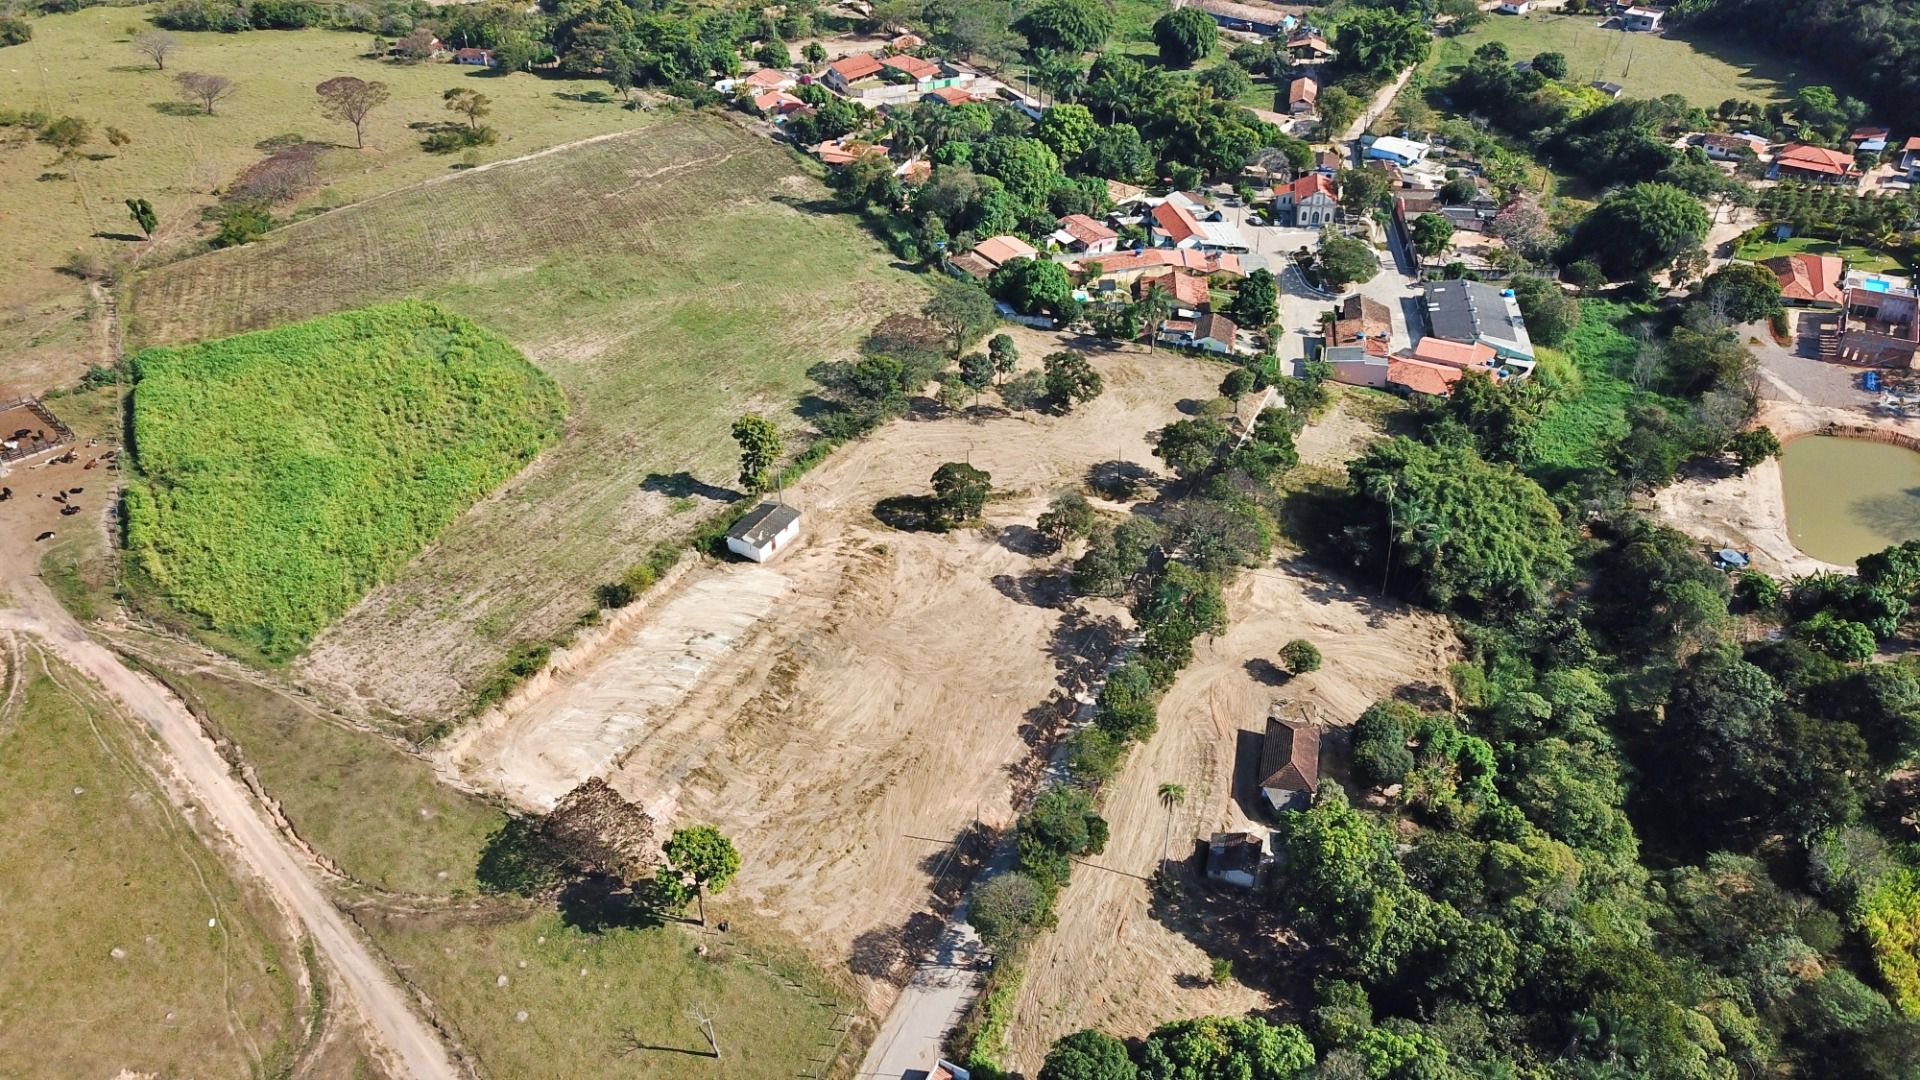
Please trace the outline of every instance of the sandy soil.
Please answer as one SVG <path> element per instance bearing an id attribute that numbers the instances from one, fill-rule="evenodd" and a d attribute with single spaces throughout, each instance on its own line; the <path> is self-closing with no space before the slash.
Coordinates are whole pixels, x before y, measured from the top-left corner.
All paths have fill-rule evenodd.
<path id="1" fill-rule="evenodd" d="M 1285 1000 L 1234 980 L 1221 987 L 1206 985 L 1211 955 L 1202 948 L 1208 925 L 1184 919 L 1163 922 L 1150 910 L 1148 879 L 1160 865 L 1164 843 L 1175 861 L 1189 857 L 1214 830 L 1265 831 L 1254 781 L 1266 715 L 1276 700 L 1307 709 L 1324 724 L 1347 726 L 1370 704 L 1405 687 L 1425 693 L 1443 683 L 1445 666 L 1453 659 L 1453 637 L 1444 618 L 1395 605 L 1383 606 L 1301 563 L 1288 562 L 1244 574 L 1227 590 L 1231 627 L 1227 634 L 1197 648 L 1195 660 L 1163 701 L 1156 737 L 1135 751 L 1104 797 L 1113 836 L 1104 855 L 1077 870 L 1058 907 L 1059 927 L 1037 943 L 1016 1007 L 1007 1065 L 1032 1075 L 1055 1038 L 1089 1026 L 1132 1037 L 1174 1018 L 1285 1006 Z M 1321 647 L 1326 663 L 1317 673 L 1283 682 L 1269 664 L 1281 644 L 1302 636 Z M 1170 822 L 1156 795 L 1160 783 L 1185 785 L 1187 797 Z M 1328 738 L 1323 745 L 1325 768 L 1340 775 L 1345 739 Z M 1221 897 L 1229 909 L 1240 901 L 1229 889 Z"/>
<path id="2" fill-rule="evenodd" d="M 1659 491 L 1652 500 L 1661 517 L 1671 525 L 1711 545 L 1731 547 L 1751 554 L 1755 568 L 1777 576 L 1833 571 L 1851 573 L 1854 568 L 1818 560 L 1798 550 L 1789 537 L 1779 461 L 1770 459 L 1743 476 L 1699 476 L 1685 478 Z M 1783 440 L 1836 425 L 1847 428 L 1895 432 L 1920 438 L 1920 422 L 1873 415 L 1861 409 L 1844 409 L 1777 401 L 1764 401 L 1759 418 Z"/>
<path id="3" fill-rule="evenodd" d="M 1104 397 L 1066 417 L 906 419 L 843 451 L 786 494 L 806 511 L 804 542 L 768 566 L 712 565 L 691 573 L 645 618 L 609 640 L 600 658 L 555 681 L 547 695 L 450 743 L 443 761 L 463 778 L 535 807 L 601 770 L 669 826 L 712 821 L 737 840 L 745 865 L 728 898 L 782 919 L 823 963 L 852 966 L 877 1011 L 891 1001 L 912 930 L 926 928 L 930 888 L 954 838 L 978 819 L 994 825 L 1010 821 L 1015 794 L 1032 780 L 1036 725 L 1057 716 L 1056 697 L 1104 661 L 1113 644 L 1117 611 L 1082 618 L 1054 605 L 1065 597 L 1058 554 L 1049 554 L 1030 526 L 1056 490 L 1080 484 L 1090 466 L 1116 457 L 1151 464 L 1146 434 L 1179 417 L 1178 401 L 1211 398 L 1221 375 L 1217 365 L 1131 349 L 1093 354 L 1108 383 Z M 965 460 L 989 472 L 1000 495 L 988 507 L 985 527 L 948 535 L 894 531 L 872 517 L 879 499 L 922 492 L 939 463 Z M 1062 343 L 1053 334 L 1016 333 L 1028 366 Z"/>

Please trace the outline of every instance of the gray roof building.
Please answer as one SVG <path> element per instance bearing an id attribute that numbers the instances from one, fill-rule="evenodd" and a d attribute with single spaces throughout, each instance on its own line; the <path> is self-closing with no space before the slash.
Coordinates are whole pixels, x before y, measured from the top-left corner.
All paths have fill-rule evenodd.
<path id="1" fill-rule="evenodd" d="M 1534 360 L 1534 351 L 1516 300 L 1511 292 L 1484 282 L 1461 280 L 1428 282 L 1425 288 L 1425 306 L 1430 332 L 1435 337 L 1464 344 L 1484 343 L 1502 357 L 1530 361 Z"/>

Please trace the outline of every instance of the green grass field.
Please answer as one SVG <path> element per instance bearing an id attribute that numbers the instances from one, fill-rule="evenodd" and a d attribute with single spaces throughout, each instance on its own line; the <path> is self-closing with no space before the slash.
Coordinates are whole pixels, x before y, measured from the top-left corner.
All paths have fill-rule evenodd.
<path id="1" fill-rule="evenodd" d="M 506 921 L 427 915 L 388 916 L 366 911 L 360 917 L 380 943 L 447 1016 L 463 1043 L 477 1054 L 491 1076 L 637 1077 L 643 1080 L 773 1080 L 801 1075 L 841 1075 L 859 1047 L 843 1040 L 836 1022 L 851 1004 L 804 967 L 740 948 L 738 923 L 730 934 L 706 936 L 708 957 L 694 952 L 695 936 L 674 925 L 580 930 L 552 912 L 531 913 Z M 723 1056 L 713 1059 L 688 1007 L 700 1007 L 713 1021 Z"/>
<path id="2" fill-rule="evenodd" d="M 139 581 L 174 607 L 271 658 L 284 658 L 432 539 L 453 518 L 514 473 L 557 435 L 565 406 L 551 382 L 501 338 L 435 305 L 407 300 L 187 347 L 150 349 L 134 356 L 130 438 L 136 467 L 125 497 L 127 555 Z"/>
<path id="3" fill-rule="evenodd" d="M 1529 58 L 1541 52 L 1561 52 L 1568 58 L 1570 80 L 1609 80 L 1623 86 L 1627 97 L 1652 98 L 1676 92 L 1695 105 L 1710 108 L 1731 97 L 1765 103 L 1786 100 L 1800 84 L 1822 81 L 1817 72 L 1723 38 L 1660 36 L 1599 28 L 1599 16 L 1541 12 L 1523 16 L 1492 15 L 1465 35 L 1435 40 L 1427 71 L 1464 65 L 1476 49 L 1488 42 L 1502 42 L 1515 59 Z"/>
<path id="4" fill-rule="evenodd" d="M 1736 253 L 1736 257 L 1754 262 L 1786 255 L 1803 253 L 1838 256 L 1844 259 L 1849 269 L 1905 274 L 1911 273 L 1910 269 L 1896 258 L 1881 249 L 1852 244 L 1844 245 L 1832 241 L 1806 237 L 1795 237 L 1784 240 L 1765 240 L 1742 245 Z"/>
<path id="5" fill-rule="evenodd" d="M 292 225 L 251 246 L 160 267 L 137 281 L 130 310 L 137 339 L 160 344 L 223 335 L 398 296 L 428 297 L 501 333 L 558 382 L 569 399 L 568 434 L 530 469 L 441 534 L 429 558 L 415 560 L 315 643 L 299 674 L 409 721 L 437 723 L 465 708 L 515 644 L 564 634 L 591 605 L 594 586 L 614 579 L 658 542 L 686 533 L 702 513 L 733 497 L 738 452 L 727 432 L 738 413 L 755 409 L 804 431 L 794 407 L 813 387 L 805 371 L 819 361 L 846 357 L 880 317 L 920 306 L 924 284 L 892 265 L 884 249 L 849 216 L 831 211 L 825 188 L 794 155 L 725 121 L 689 114 L 646 131 L 424 186 Z"/>
<path id="6" fill-rule="evenodd" d="M 475 68 L 444 64 L 400 64 L 363 57 L 369 38 L 363 34 L 314 30 L 175 34 L 182 46 L 162 73 L 131 47 L 131 31 L 145 28 L 151 7 L 104 6 L 33 19 L 34 40 L 0 50 L 0 105 L 80 117 L 94 124 L 93 159 L 55 166 L 53 151 L 36 143 L 0 148 L 0 296 L 10 305 L 77 290 L 74 282 L 53 272 L 68 253 L 85 247 L 103 256 L 131 255 L 145 246 L 130 240 L 94 239 L 94 233 L 136 233 L 121 200 L 133 195 L 148 198 L 160 214 L 162 247 L 193 235 L 212 193 L 266 155 L 255 144 L 286 133 L 336 145 L 320 158 L 319 188 L 292 206 L 337 205 L 450 171 L 463 157 L 427 155 L 409 124 L 448 120 L 440 95 L 451 86 L 474 86 L 494 101 L 490 122 L 502 134 L 500 144 L 477 151 L 482 162 L 518 156 L 569 140 L 640 126 L 646 115 L 580 98 L 609 91 L 603 81 L 547 79 L 525 74 L 491 78 Z M 351 128 L 322 117 L 313 87 L 336 74 L 384 81 L 392 91 L 391 101 L 372 115 L 364 150 L 353 149 Z M 237 83 L 237 92 L 210 117 L 183 110 L 171 75 L 186 70 L 223 74 Z M 132 144 L 114 149 L 104 138 L 107 124 L 131 135 Z"/>
<path id="7" fill-rule="evenodd" d="M 0 1057 L 10 1074 L 50 1076 L 268 1076 L 290 1067 L 303 1036 L 305 999 L 294 978 L 303 960 L 280 933 L 280 917 L 269 899 L 241 880 L 205 845 L 144 765 L 150 754 L 146 733 L 106 704 L 80 676 L 30 648 L 18 652 L 23 668 L 7 673 L 12 693 L 0 702 L 0 782 L 7 794 L 6 826 L 0 834 L 0 978 Z"/>
<path id="8" fill-rule="evenodd" d="M 1536 460 L 1541 467 L 1575 469 L 1599 465 L 1605 445 L 1627 431 L 1627 408 L 1637 392 L 1618 374 L 1635 355 L 1638 343 L 1621 328 L 1633 311 L 1624 305 L 1591 299 L 1582 301 L 1581 320 L 1559 349 L 1540 348 L 1542 366 L 1548 368 L 1570 363 L 1577 374 L 1568 387 L 1545 410 L 1535 434 Z"/>

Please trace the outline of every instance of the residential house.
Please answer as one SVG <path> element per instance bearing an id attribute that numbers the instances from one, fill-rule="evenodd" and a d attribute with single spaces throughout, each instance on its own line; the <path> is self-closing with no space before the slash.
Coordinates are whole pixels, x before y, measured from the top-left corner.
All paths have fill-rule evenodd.
<path id="1" fill-rule="evenodd" d="M 1912 136 L 1904 143 L 1902 155 L 1899 162 L 1899 168 L 1908 175 L 1909 179 L 1920 179 L 1920 136 Z"/>
<path id="2" fill-rule="evenodd" d="M 914 33 L 902 33 L 889 40 L 888 46 L 895 51 L 903 52 L 922 47 L 926 44 L 924 39 Z"/>
<path id="3" fill-rule="evenodd" d="M 1531 368 L 1535 354 L 1516 300 L 1512 292 L 1481 281 L 1449 280 L 1427 283 L 1425 287 L 1425 310 L 1430 333 L 1439 339 L 1467 344 L 1481 343 L 1491 347 L 1502 361 L 1521 361 Z"/>
<path id="4" fill-rule="evenodd" d="M 855 84 L 877 77 L 883 69 L 880 59 L 873 55 L 864 53 L 844 57 L 829 64 L 822 78 L 828 87 L 844 95 L 852 95 Z"/>
<path id="5" fill-rule="evenodd" d="M 1151 289 L 1159 288 L 1167 295 L 1172 305 L 1171 314 L 1175 319 L 1194 320 L 1211 310 L 1211 292 L 1207 279 L 1203 276 L 1186 270 L 1170 269 L 1164 273 L 1143 275 L 1134 283 L 1137 297 L 1144 298 Z"/>
<path id="6" fill-rule="evenodd" d="M 1658 32 L 1664 14 L 1663 10 L 1644 7 L 1628 7 L 1621 16 L 1621 25 L 1624 30 L 1635 32 Z"/>
<path id="7" fill-rule="evenodd" d="M 924 90 L 933 88 L 943 73 L 941 66 L 933 62 L 908 54 L 898 54 L 883 58 L 880 62 L 883 69 L 891 71 L 913 84 L 916 89 Z"/>
<path id="8" fill-rule="evenodd" d="M 1117 210 L 1131 204 L 1145 201 L 1148 197 L 1144 188 L 1114 180 L 1107 180 L 1105 183 L 1109 199 Z"/>
<path id="9" fill-rule="evenodd" d="M 1193 320 L 1171 319 L 1163 323 L 1159 332 L 1160 339 L 1170 344 L 1230 356 L 1239 354 L 1238 341 L 1239 327 L 1224 315 L 1208 312 Z"/>
<path id="10" fill-rule="evenodd" d="M 1227 274 L 1239 277 L 1245 276 L 1245 271 L 1237 255 L 1231 253 L 1202 251 L 1195 249 L 1156 249 L 1121 251 L 1095 258 L 1078 259 L 1068 264 L 1069 269 L 1077 273 L 1087 273 L 1093 264 L 1098 264 L 1100 271 L 1096 287 L 1107 290 L 1130 288 L 1140 277 L 1155 274 L 1170 268 L 1185 270 L 1202 275 Z"/>
<path id="11" fill-rule="evenodd" d="M 1789 305 L 1838 309 L 1846 297 L 1843 282 L 1844 262 L 1839 257 L 1805 254 L 1794 254 L 1765 260 L 1761 265 L 1774 272 L 1780 281 L 1782 302 Z"/>
<path id="12" fill-rule="evenodd" d="M 1430 150 L 1430 145 L 1413 140 L 1396 136 L 1382 136 L 1373 140 L 1365 149 L 1365 157 L 1390 161 L 1403 167 L 1415 165 L 1424 160 Z"/>
<path id="13" fill-rule="evenodd" d="M 1016 258 L 1036 259 L 1040 255 L 1035 248 L 1018 237 L 1004 234 L 979 241 L 971 251 L 950 257 L 947 261 L 950 272 L 984 281 L 997 269 Z"/>
<path id="14" fill-rule="evenodd" d="M 1118 234 L 1106 225 L 1084 214 L 1071 214 L 1058 219 L 1059 228 L 1049 237 L 1071 252 L 1095 255 L 1111 253 L 1117 250 Z"/>
<path id="15" fill-rule="evenodd" d="M 927 103 L 951 105 L 965 104 L 979 100 L 976 96 L 967 90 L 957 86 L 945 86 L 930 90 L 921 95 L 920 100 Z"/>
<path id="16" fill-rule="evenodd" d="M 1511 15 L 1524 15 L 1529 13 L 1533 7 L 1532 0 L 1506 0 L 1496 7 L 1495 11 L 1500 14 Z"/>
<path id="17" fill-rule="evenodd" d="M 1318 88 L 1315 80 L 1302 76 L 1291 81 L 1289 92 L 1289 113 L 1296 116 L 1309 115 L 1314 113 L 1318 95 Z"/>
<path id="18" fill-rule="evenodd" d="M 836 166 L 847 164 L 862 157 L 878 155 L 884 156 L 889 152 L 885 146 L 849 137 L 825 141 L 811 148 L 816 157 L 825 165 Z"/>
<path id="19" fill-rule="evenodd" d="M 760 94 L 753 98 L 753 104 L 756 111 L 781 123 L 792 114 L 810 107 L 807 102 L 783 90 L 772 90 Z"/>
<path id="20" fill-rule="evenodd" d="M 1211 16 L 1222 29 L 1265 36 L 1289 32 L 1298 21 L 1294 16 L 1279 9 L 1262 4 L 1242 3 L 1235 0 L 1197 0 L 1194 5 Z"/>
<path id="21" fill-rule="evenodd" d="M 1303 29 L 1290 36 L 1287 43 L 1287 50 L 1291 58 L 1297 63 L 1318 63 L 1331 59 L 1335 54 L 1334 50 L 1321 34 L 1310 29 Z"/>
<path id="22" fill-rule="evenodd" d="M 456 64 L 486 67 L 490 68 L 498 66 L 493 50 L 481 48 L 467 47 L 455 50 L 452 57 L 452 62 Z"/>
<path id="23" fill-rule="evenodd" d="M 1335 177 L 1344 165 L 1344 159 L 1338 151 L 1330 149 L 1316 151 L 1314 155 L 1314 171 L 1329 177 Z"/>
<path id="24" fill-rule="evenodd" d="M 1323 174 L 1315 171 L 1276 191 L 1274 203 L 1275 220 L 1286 222 L 1297 228 L 1318 228 L 1334 221 L 1338 210 L 1338 202 L 1333 181 Z"/>
<path id="25" fill-rule="evenodd" d="M 1360 343 L 1324 347 L 1319 358 L 1333 369 L 1331 379 L 1342 384 L 1378 388 L 1385 388 L 1390 358 L 1384 351 L 1377 353 Z"/>
<path id="26" fill-rule="evenodd" d="M 1745 133 L 1705 133 L 1694 136 L 1689 140 L 1695 145 L 1700 146 L 1710 160 L 1740 162 L 1764 154 L 1769 144 L 1765 138 Z"/>
<path id="27" fill-rule="evenodd" d="M 927 1080 L 971 1080 L 971 1074 L 968 1070 L 943 1058 L 937 1058 L 933 1068 L 927 1071 Z"/>
<path id="28" fill-rule="evenodd" d="M 445 43 L 436 36 L 428 36 L 424 44 L 425 54 L 414 53 L 410 47 L 410 43 L 404 44 L 400 41 L 395 42 L 387 49 L 387 55 L 398 58 L 408 58 L 421 55 L 428 57 L 437 57 L 446 51 Z"/>
<path id="29" fill-rule="evenodd" d="M 912 186 L 917 186 L 924 183 L 930 178 L 932 170 L 932 163 L 925 159 L 916 159 L 903 163 L 894 170 L 896 176 L 900 178 L 903 183 Z"/>
<path id="30" fill-rule="evenodd" d="M 763 502 L 738 520 L 727 532 L 725 542 L 729 550 L 756 563 L 763 563 L 791 545 L 799 536 L 802 514 L 798 509 L 783 503 Z"/>
<path id="31" fill-rule="evenodd" d="M 1263 839 L 1255 834 L 1244 832 L 1220 832 L 1212 835 L 1209 841 L 1205 874 L 1208 881 L 1248 889 L 1255 888 L 1261 868 L 1268 862 Z"/>
<path id="32" fill-rule="evenodd" d="M 1890 129 L 1883 127 L 1860 127 L 1850 133 L 1848 140 L 1856 153 L 1880 153 L 1886 150 L 1890 137 Z"/>
<path id="33" fill-rule="evenodd" d="M 1449 396 L 1458 382 L 1469 374 L 1464 370 L 1449 365 L 1435 364 L 1404 357 L 1394 357 L 1389 360 L 1386 380 L 1388 388 L 1410 396 L 1440 398 Z"/>
<path id="34" fill-rule="evenodd" d="M 1311 805 L 1319 787 L 1321 730 L 1312 724 L 1285 720 L 1277 715 L 1270 715 L 1267 721 L 1259 775 L 1259 786 L 1266 803 L 1275 811 L 1304 810 Z"/>
<path id="35" fill-rule="evenodd" d="M 1602 80 L 1592 80 L 1586 86 L 1601 93 L 1610 99 L 1617 100 L 1623 95 L 1624 87 L 1620 84 L 1615 82 Z"/>
<path id="36" fill-rule="evenodd" d="M 1355 294 L 1344 299 L 1330 330 L 1328 344 L 1333 347 L 1358 346 L 1372 355 L 1384 357 L 1391 351 L 1392 315 L 1387 305 L 1364 295 Z"/>
<path id="37" fill-rule="evenodd" d="M 1465 343 L 1450 341 L 1429 334 L 1417 341 L 1404 358 L 1466 370 L 1493 372 L 1498 368 L 1498 355 L 1492 347 L 1481 342 Z"/>
<path id="38" fill-rule="evenodd" d="M 1245 252 L 1250 248 L 1236 225 L 1224 220 L 1224 216 L 1195 195 L 1176 191 L 1152 205 L 1143 222 L 1155 247 L 1192 248 L 1209 251 Z"/>
<path id="39" fill-rule="evenodd" d="M 1847 288 L 1836 333 L 1831 343 L 1822 342 L 1822 357 L 1851 365 L 1911 369 L 1916 368 L 1916 353 L 1920 353 L 1920 318 L 1916 318 L 1916 307 L 1920 300 L 1910 288 L 1888 288 L 1884 291 L 1868 288 Z"/>
<path id="40" fill-rule="evenodd" d="M 1790 143 L 1776 154 L 1769 176 L 1775 179 L 1799 179 L 1820 182 L 1844 182 L 1853 179 L 1856 174 L 1853 156 L 1844 152 L 1798 143 Z"/>
<path id="41" fill-rule="evenodd" d="M 756 94 L 779 90 L 789 90 L 796 86 L 798 81 L 795 75 L 789 72 L 774 68 L 762 68 L 745 77 L 740 82 Z"/>

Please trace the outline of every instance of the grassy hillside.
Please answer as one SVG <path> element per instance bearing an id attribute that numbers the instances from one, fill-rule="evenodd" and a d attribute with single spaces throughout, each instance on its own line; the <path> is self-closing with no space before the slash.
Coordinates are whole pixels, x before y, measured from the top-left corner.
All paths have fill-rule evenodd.
<path id="1" fill-rule="evenodd" d="M 446 523 L 521 467 L 557 433 L 564 407 L 553 385 L 502 339 L 434 305 L 404 301 L 183 348 L 151 348 L 133 359 L 132 437 L 137 471 L 126 497 L 128 555 L 139 577 L 170 604 L 269 656 L 283 659 L 429 541 Z"/>

